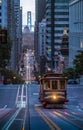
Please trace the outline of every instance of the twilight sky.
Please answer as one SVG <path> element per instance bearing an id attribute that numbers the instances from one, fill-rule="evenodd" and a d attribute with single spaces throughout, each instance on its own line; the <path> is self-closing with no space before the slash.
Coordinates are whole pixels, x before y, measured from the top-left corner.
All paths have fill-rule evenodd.
<path id="1" fill-rule="evenodd" d="M 34 24 L 35 18 L 35 0 L 20 0 L 21 5 L 23 8 L 23 25 L 26 25 L 27 23 L 27 11 L 31 11 L 32 13 L 32 24 Z"/>

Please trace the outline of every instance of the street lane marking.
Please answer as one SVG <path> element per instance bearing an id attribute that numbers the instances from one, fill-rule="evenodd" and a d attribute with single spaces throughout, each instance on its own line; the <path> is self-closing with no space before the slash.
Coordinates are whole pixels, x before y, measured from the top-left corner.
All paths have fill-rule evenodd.
<path id="1" fill-rule="evenodd" d="M 46 116 L 43 116 L 41 112 L 37 111 L 39 114 L 48 125 L 51 129 L 51 130 L 55 130 L 55 128 L 50 124 L 48 118 L 47 120 Z"/>
<path id="2" fill-rule="evenodd" d="M 26 96 L 25 94 L 26 98 L 26 105 L 27 103 L 27 94 L 28 96 L 27 89 L 27 84 L 26 86 Z"/>
<path id="3" fill-rule="evenodd" d="M 18 88 L 16 99 L 16 103 L 14 104 L 17 104 L 19 94 L 20 86 Z"/>
<path id="4" fill-rule="evenodd" d="M 67 117 L 68 115 L 70 119 L 71 117 L 73 121 L 74 120 L 78 120 L 83 121 L 83 117 L 77 117 L 79 116 L 75 115 L 76 113 L 75 112 L 71 112 L 71 113 L 66 112 Z M 57 112 L 61 113 L 62 115 L 65 114 L 65 112 L 63 112 L 59 110 Z"/>
<path id="5" fill-rule="evenodd" d="M 5 109 L 7 108 L 7 105 L 6 105 L 2 108 Z"/>
<path id="6" fill-rule="evenodd" d="M 42 110 L 37 107 L 35 107 L 36 110 L 45 121 L 51 129 L 51 130 L 55 130 L 56 127 L 57 130 L 61 130 L 59 126 L 50 119 L 45 113 L 41 111 Z"/>
<path id="7" fill-rule="evenodd" d="M 38 93 L 33 93 L 34 96 L 38 96 L 40 94 Z"/>
<path id="8" fill-rule="evenodd" d="M 25 108 L 27 104 L 27 85 L 24 85 L 24 84 L 18 88 L 18 90 L 16 100 L 16 107 L 21 108 Z M 25 92 L 25 93 L 24 94 L 24 92 Z"/>
<path id="9" fill-rule="evenodd" d="M 2 129 L 3 130 L 9 130 L 9 128 L 14 121 L 21 109 L 19 108 L 10 119 L 4 126 Z"/>
<path id="10" fill-rule="evenodd" d="M 82 129 L 83 127 L 80 126 L 74 122 L 72 121 L 75 121 L 70 119 L 72 118 L 66 117 L 64 115 L 57 112 L 53 112 L 53 114 L 54 114 L 67 121 L 74 125 L 74 126 L 80 128 L 78 129 Z"/>
<path id="11" fill-rule="evenodd" d="M 33 106 L 38 107 L 43 106 L 40 104 L 36 104 Z"/>

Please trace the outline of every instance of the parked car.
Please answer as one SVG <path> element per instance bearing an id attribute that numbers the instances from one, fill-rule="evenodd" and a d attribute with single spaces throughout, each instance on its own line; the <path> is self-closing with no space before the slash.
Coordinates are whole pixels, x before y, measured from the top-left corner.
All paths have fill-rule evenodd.
<path id="1" fill-rule="evenodd" d="M 68 82 L 68 84 L 78 84 L 79 82 L 75 79 L 69 79 Z"/>

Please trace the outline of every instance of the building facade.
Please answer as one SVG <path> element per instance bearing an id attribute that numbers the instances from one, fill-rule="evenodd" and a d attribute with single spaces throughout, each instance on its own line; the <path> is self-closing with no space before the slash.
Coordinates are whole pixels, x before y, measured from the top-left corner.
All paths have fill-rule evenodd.
<path id="1" fill-rule="evenodd" d="M 1 28 L 6 28 L 8 31 L 8 33 L 10 37 L 12 46 L 11 51 L 11 55 L 10 62 L 8 66 L 8 69 L 17 70 L 18 62 L 19 62 L 18 59 L 20 59 L 21 53 L 22 36 L 22 8 L 20 8 L 20 0 L 19 1 L 13 0 L 0 0 L 0 24 Z"/>
<path id="2" fill-rule="evenodd" d="M 38 37 L 39 49 L 38 48 L 39 52 L 39 56 L 46 56 L 46 19 L 43 19 L 39 24 L 39 30 Z"/>
<path id="3" fill-rule="evenodd" d="M 69 18 L 69 26 L 70 30 L 69 37 L 69 66 L 72 67 L 73 65 L 73 61 L 75 57 L 75 56 L 78 52 L 79 50 L 83 50 L 83 0 L 72 0 L 69 5 L 69 15 L 70 13 Z"/>
<path id="4" fill-rule="evenodd" d="M 39 26 L 39 22 L 41 22 L 45 15 L 46 9 L 46 1 L 44 0 L 35 0 L 35 23 L 34 36 L 34 44 L 35 54 L 36 60 L 40 59 L 37 57 L 39 56 L 38 51 L 39 53 L 38 48 L 39 48 L 38 45 L 39 45 L 38 40 Z"/>
<path id="5" fill-rule="evenodd" d="M 2 0 L 4 1 L 0 0 L 0 26 L 4 28 L 7 28 L 7 0 Z"/>
<path id="6" fill-rule="evenodd" d="M 16 69 L 18 72 L 19 68 L 20 60 L 19 60 L 21 56 L 22 40 L 22 8 L 20 6 L 20 0 L 16 1 L 18 0 L 14 0 L 14 7 L 15 21 L 16 35 L 16 46 L 15 50 L 16 54 L 15 53 L 16 65 Z"/>
<path id="7" fill-rule="evenodd" d="M 53 70 L 54 68 L 55 70 L 58 65 L 58 60 L 57 56 L 62 52 L 60 52 L 61 44 L 61 40 L 63 33 L 64 27 L 68 28 L 66 29 L 69 30 L 69 0 L 46 0 L 46 24 L 47 22 L 46 29 L 46 52 L 47 62 L 47 66 L 51 68 Z"/>
<path id="8" fill-rule="evenodd" d="M 39 42 L 38 47 L 39 47 L 38 49 L 39 53 L 38 51 L 39 55 L 39 61 L 40 65 L 39 63 L 40 69 L 40 74 L 43 74 L 45 71 L 46 57 L 46 19 L 44 19 L 39 23 L 39 27 L 38 40 L 38 44 Z"/>
<path id="9" fill-rule="evenodd" d="M 8 69 L 10 69 L 11 71 L 11 69 L 15 70 L 16 68 L 16 58 L 15 60 L 16 50 L 15 52 L 16 48 L 16 32 L 15 19 L 14 6 L 14 0 L 7 0 L 7 26 L 8 32 L 10 36 L 12 46 L 11 51 L 11 56 L 10 63 L 8 67 Z"/>
<path id="10" fill-rule="evenodd" d="M 69 64 L 69 36 L 67 32 L 66 27 L 63 32 L 62 40 L 61 45 L 61 54 L 64 58 L 64 68 L 67 68 Z"/>

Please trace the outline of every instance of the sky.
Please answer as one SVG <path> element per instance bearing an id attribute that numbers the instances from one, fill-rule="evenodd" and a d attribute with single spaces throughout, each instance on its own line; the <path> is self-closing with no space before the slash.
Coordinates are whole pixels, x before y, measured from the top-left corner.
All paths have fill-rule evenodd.
<path id="1" fill-rule="evenodd" d="M 35 0 L 20 0 L 20 5 L 22 6 L 23 10 L 23 15 L 22 13 L 23 19 L 23 25 L 27 25 L 27 11 L 31 11 L 32 13 L 32 24 L 34 24 L 35 18 Z"/>

